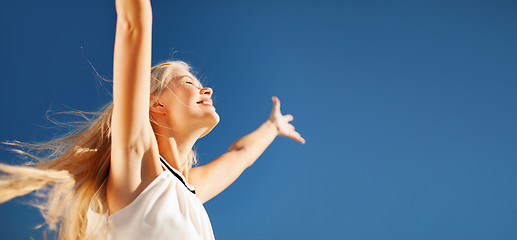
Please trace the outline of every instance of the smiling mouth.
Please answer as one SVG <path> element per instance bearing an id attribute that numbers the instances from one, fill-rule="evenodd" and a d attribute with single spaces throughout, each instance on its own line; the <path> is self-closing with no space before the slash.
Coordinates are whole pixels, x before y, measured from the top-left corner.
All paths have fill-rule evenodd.
<path id="1" fill-rule="evenodd" d="M 200 101 L 196 103 L 199 104 L 212 106 L 212 103 L 209 101 Z"/>

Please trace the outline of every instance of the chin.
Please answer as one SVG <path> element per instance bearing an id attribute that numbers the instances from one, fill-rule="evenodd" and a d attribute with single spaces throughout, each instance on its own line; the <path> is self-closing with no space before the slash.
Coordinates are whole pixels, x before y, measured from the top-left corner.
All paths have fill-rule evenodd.
<path id="1" fill-rule="evenodd" d="M 207 130 L 198 138 L 201 138 L 205 136 L 219 123 L 220 119 L 219 115 L 216 113 L 213 115 Z"/>

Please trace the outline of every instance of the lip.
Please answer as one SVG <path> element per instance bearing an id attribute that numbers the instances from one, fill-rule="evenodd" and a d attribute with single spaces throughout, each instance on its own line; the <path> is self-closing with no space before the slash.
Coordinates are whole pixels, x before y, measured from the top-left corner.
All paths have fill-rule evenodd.
<path id="1" fill-rule="evenodd" d="M 197 102 L 197 104 L 212 106 L 213 106 L 213 104 L 212 100 L 208 98 L 205 98 Z M 209 104 L 205 103 L 202 102 L 209 102 Z"/>

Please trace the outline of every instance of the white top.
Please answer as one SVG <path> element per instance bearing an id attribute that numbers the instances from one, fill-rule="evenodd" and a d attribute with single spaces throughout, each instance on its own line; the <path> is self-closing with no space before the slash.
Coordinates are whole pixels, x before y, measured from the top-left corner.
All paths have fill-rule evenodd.
<path id="1" fill-rule="evenodd" d="M 94 238 L 99 239 L 116 240 L 121 239 L 128 240 L 135 239 L 151 239 L 155 240 L 168 239 L 201 239 L 206 240 L 211 239 L 215 239 L 209 218 L 200 200 L 195 194 L 193 186 L 189 185 L 181 173 L 177 170 L 171 167 L 166 161 L 161 158 L 162 165 L 166 170 L 157 177 L 128 205 L 124 208 L 109 216 L 107 210 L 102 214 L 93 209 L 98 209 L 97 202 L 91 201 L 87 215 L 88 222 L 86 232 L 95 235 Z M 105 188 L 101 187 L 96 194 L 105 194 Z M 100 198 L 105 199 L 105 197 L 100 196 Z"/>

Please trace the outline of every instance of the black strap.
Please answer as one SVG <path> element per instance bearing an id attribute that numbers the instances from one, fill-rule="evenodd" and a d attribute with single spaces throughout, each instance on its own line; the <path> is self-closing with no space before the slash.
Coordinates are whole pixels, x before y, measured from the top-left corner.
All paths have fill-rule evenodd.
<path id="1" fill-rule="evenodd" d="M 194 194 L 195 194 L 195 190 L 191 190 L 187 185 L 183 178 L 177 174 L 165 160 L 160 156 L 160 160 L 167 169 L 182 182 L 187 189 Z"/>

